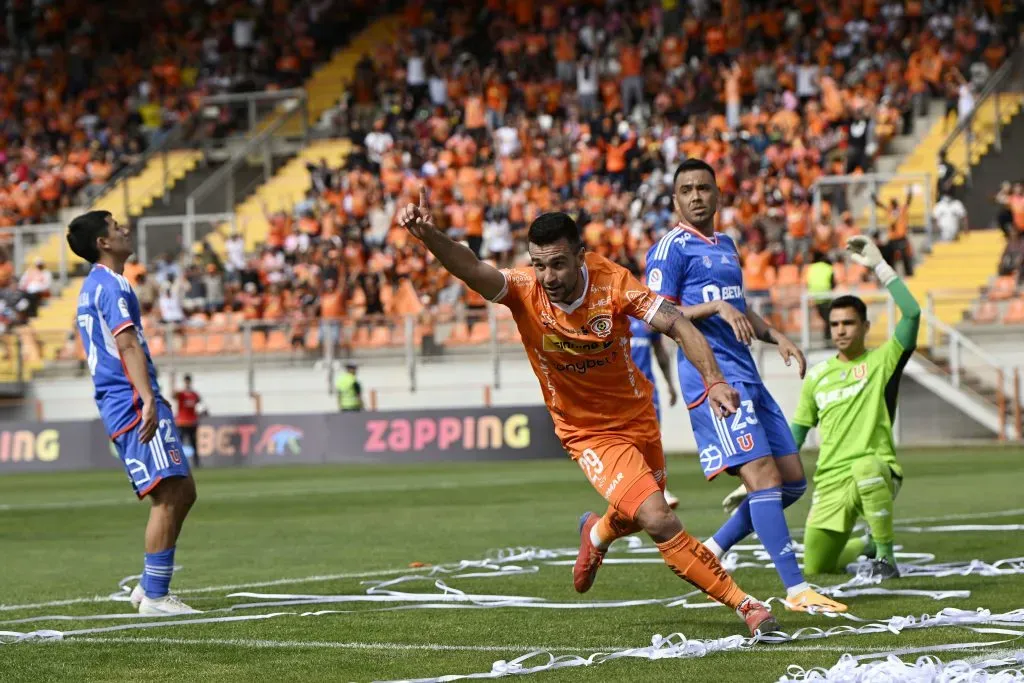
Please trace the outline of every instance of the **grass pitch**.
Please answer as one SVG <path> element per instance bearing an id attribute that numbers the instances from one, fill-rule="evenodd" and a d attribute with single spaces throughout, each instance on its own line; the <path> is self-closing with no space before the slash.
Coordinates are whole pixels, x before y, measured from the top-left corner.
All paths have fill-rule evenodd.
<path id="1" fill-rule="evenodd" d="M 561 548 L 577 546 L 576 521 L 581 511 L 605 507 L 575 465 L 567 461 L 355 467 L 286 467 L 255 470 L 199 470 L 199 500 L 179 540 L 173 588 L 192 606 L 208 611 L 255 600 L 226 597 L 235 591 L 324 595 L 365 595 L 367 580 L 385 580 L 412 573 L 411 563 L 439 564 L 482 558 L 489 549 L 519 546 Z M 598 609 L 389 609 L 406 603 L 365 602 L 238 610 L 200 616 L 214 617 L 296 612 L 263 620 L 135 628 L 70 637 L 58 642 L 29 642 L 0 646 L 0 681 L 354 681 L 391 680 L 489 671 L 494 660 L 508 660 L 536 648 L 574 655 L 649 645 L 652 635 L 678 632 L 703 640 L 746 633 L 742 623 L 727 609 L 679 609 L 659 605 Z M 129 604 L 102 599 L 117 589 L 118 579 L 141 571 L 142 535 L 149 504 L 136 503 L 123 473 L 84 473 L 0 477 L 0 631 L 73 630 L 150 623 L 152 619 L 57 620 L 53 617 L 130 614 Z M 974 449 L 903 451 L 906 479 L 897 504 L 897 524 L 1024 524 L 1024 449 Z M 683 660 L 619 660 L 594 667 L 563 669 L 529 677 L 539 681 L 648 680 L 768 681 L 778 679 L 790 664 L 831 667 L 843 652 L 862 654 L 945 643 L 974 643 L 1008 639 L 955 627 L 889 634 L 842 636 Z M 532 596 L 563 603 L 673 597 L 692 590 L 659 563 L 605 565 L 592 592 L 580 597 L 572 591 L 570 567 L 533 562 L 539 572 L 491 578 L 445 579 L 452 587 L 472 593 Z M 849 599 L 852 614 L 870 619 L 938 612 L 943 606 L 1004 612 L 1024 606 L 1024 576 L 901 579 L 891 587 L 971 590 L 971 598 L 937 601 L 921 597 L 864 596 Z M 937 562 L 1024 557 L 1024 534 L 1019 531 L 950 531 L 896 535 L 907 551 L 935 553 Z M 678 512 L 689 530 L 703 539 L 724 520 L 719 502 L 734 481 L 704 484 L 692 455 L 670 458 L 670 488 L 682 501 Z M 783 593 L 774 570 L 740 568 L 734 574 L 744 589 L 762 598 Z M 784 629 L 845 623 L 820 617 L 779 612 Z M 1021 642 L 940 654 L 945 661 L 1024 647 Z M 810 495 L 788 511 L 791 528 L 803 526 Z M 431 580 L 395 585 L 397 591 L 435 592 Z M 809 578 L 824 586 L 846 580 L 840 575 Z M 337 614 L 297 616 L 319 610 L 347 610 Z M 30 617 L 48 617 L 23 624 L 9 621 Z"/>

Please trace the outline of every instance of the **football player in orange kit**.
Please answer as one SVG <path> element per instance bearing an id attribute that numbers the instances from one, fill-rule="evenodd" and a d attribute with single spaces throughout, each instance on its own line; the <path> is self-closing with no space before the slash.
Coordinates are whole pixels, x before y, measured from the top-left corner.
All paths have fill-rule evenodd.
<path id="1" fill-rule="evenodd" d="M 704 398 L 720 418 L 735 413 L 738 394 L 725 383 L 707 341 L 674 305 L 663 301 L 622 267 L 597 254 L 585 252 L 576 223 L 565 213 L 543 213 L 529 227 L 529 250 L 533 268 L 499 270 L 478 259 L 474 253 L 435 228 L 425 190 L 421 189 L 419 205 L 409 204 L 399 213 L 399 223 L 422 242 L 446 269 L 488 300 L 510 307 L 563 447 L 610 505 L 604 517 L 591 516 L 580 530 L 581 546 L 573 574 L 576 591 L 584 592 L 591 587 L 608 545 L 615 538 L 641 530 L 650 534 L 672 572 L 736 611 L 754 635 L 778 630 L 778 624 L 765 605 L 740 589 L 712 553 L 686 531 L 664 499 L 665 469 L 659 425 L 652 402 L 653 387 L 631 360 L 629 341 L 630 316 L 639 318 L 677 342 L 704 377 L 707 387 Z"/>

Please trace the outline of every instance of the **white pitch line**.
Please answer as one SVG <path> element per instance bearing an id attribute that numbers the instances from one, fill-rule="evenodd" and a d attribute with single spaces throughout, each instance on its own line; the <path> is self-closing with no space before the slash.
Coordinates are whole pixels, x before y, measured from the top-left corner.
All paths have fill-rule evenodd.
<path id="1" fill-rule="evenodd" d="M 242 492 L 207 493 L 208 498 L 216 502 L 283 497 L 351 493 L 398 493 L 412 491 L 453 489 L 460 487 L 460 483 L 449 481 L 428 481 L 423 483 L 409 484 L 386 483 L 359 485 L 351 483 L 344 483 L 334 486 L 285 489 L 264 488 Z M 56 501 L 0 504 L 0 513 L 5 512 L 78 509 L 101 507 L 138 505 L 138 501 L 130 495 L 113 498 L 102 498 L 71 501 Z M 497 480 L 474 482 L 473 486 L 483 486 L 502 487 L 535 483 L 541 480 L 536 477 L 520 477 Z M 208 488 L 216 490 L 217 486 L 213 484 Z"/>
<path id="2" fill-rule="evenodd" d="M 376 570 L 360 572 L 319 575 L 244 583 L 190 588 L 175 589 L 174 593 L 179 595 L 209 593 L 221 591 L 231 591 L 243 589 L 317 582 L 346 579 L 367 578 L 416 572 L 415 568 L 400 568 L 387 570 Z M 110 602 L 109 596 L 92 596 L 35 603 L 7 605 L 0 604 L 0 612 L 24 610 L 79 604 Z"/>
<path id="3" fill-rule="evenodd" d="M 630 646 L 590 647 L 506 644 L 500 645 L 467 645 L 424 643 L 348 642 L 291 640 L 287 641 L 255 639 L 221 639 L 145 637 L 70 637 L 60 640 L 28 641 L 35 644 L 72 643 L 106 644 L 155 644 L 238 647 L 258 649 L 301 648 L 361 650 L 498 652 L 529 652 L 533 651 L 562 652 L 606 652 L 626 649 Z M 788 645 L 765 645 L 758 648 L 766 651 L 806 652 L 873 653 L 892 651 L 892 646 Z M 965 648 L 976 652 L 979 648 Z M 994 655 L 990 653 L 983 658 L 990 658 Z M 1006 650 L 995 654 L 1014 652 Z"/>
<path id="4" fill-rule="evenodd" d="M 214 592 L 224 590 L 236 590 L 281 585 L 285 585 L 354 578 L 366 578 L 416 572 L 415 568 L 399 568 L 401 569 L 379 570 L 341 574 L 321 575 L 293 578 L 285 578 L 267 581 L 224 585 L 175 590 L 179 594 L 196 594 Z M 1024 515 L 1024 508 L 990 512 L 957 514 L 929 517 L 907 518 L 900 519 L 900 523 L 907 524 L 913 523 L 950 521 Z M 90 596 L 34 603 L 7 605 L 0 604 L 0 612 L 35 609 L 49 607 L 102 602 L 108 601 L 108 596 Z M 4 510 L 5 506 L 0 505 L 0 511 Z"/>
<path id="5" fill-rule="evenodd" d="M 196 638 L 190 639 L 147 637 L 71 637 L 60 640 L 52 641 L 34 641 L 41 643 L 79 642 L 89 643 L 195 645 L 202 646 L 209 645 L 263 649 L 286 648 L 309 648 L 363 650 L 450 651 L 507 652 L 527 652 L 537 650 L 560 652 L 573 652 L 610 651 L 622 649 L 627 646 L 593 647 L 502 644 L 504 645 L 462 645 L 427 643 L 418 644 L 375 642 L 291 641 L 285 641 L 254 639 L 208 639 Z"/>
<path id="6" fill-rule="evenodd" d="M 975 664 L 978 664 L 990 659 L 1006 659 L 1013 660 L 1019 658 L 1024 659 L 1024 649 L 1017 648 L 1011 649 L 1001 649 L 993 652 L 989 652 L 969 658 L 965 661 Z"/>

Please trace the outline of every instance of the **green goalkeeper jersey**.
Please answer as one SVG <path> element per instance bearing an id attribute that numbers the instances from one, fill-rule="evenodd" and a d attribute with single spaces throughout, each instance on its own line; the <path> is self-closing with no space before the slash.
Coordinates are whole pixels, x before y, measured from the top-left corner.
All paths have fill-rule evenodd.
<path id="1" fill-rule="evenodd" d="M 859 357 L 848 362 L 834 357 L 816 365 L 809 371 L 803 384 L 799 403 L 791 425 L 798 446 L 802 445 L 809 429 L 817 425 L 822 438 L 814 481 L 817 488 L 824 488 L 849 476 L 851 464 L 859 458 L 870 455 L 878 456 L 888 463 L 896 476 L 903 477 L 902 469 L 896 460 L 892 432 L 892 424 L 902 372 L 916 345 L 921 309 L 901 279 L 895 278 L 886 285 L 902 315 L 896 327 L 895 335 L 879 348 L 866 351 Z"/>
<path id="2" fill-rule="evenodd" d="M 806 427 L 818 426 L 822 441 L 814 481 L 818 487 L 848 476 L 853 461 L 865 455 L 875 455 L 886 461 L 897 476 L 902 476 L 902 470 L 896 460 L 892 432 L 892 423 L 902 369 L 912 353 L 895 336 L 878 348 L 870 350 L 850 362 L 834 357 L 820 363 L 810 370 L 804 382 L 793 422 Z"/>

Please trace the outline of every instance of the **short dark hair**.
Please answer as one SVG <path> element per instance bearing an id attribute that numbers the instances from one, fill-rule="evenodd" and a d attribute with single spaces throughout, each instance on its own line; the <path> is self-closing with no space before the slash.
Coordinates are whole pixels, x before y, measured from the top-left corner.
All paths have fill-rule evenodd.
<path id="1" fill-rule="evenodd" d="M 829 306 L 829 315 L 834 310 L 851 308 L 856 311 L 861 321 L 867 321 L 867 307 L 863 300 L 856 296 L 850 295 L 844 295 L 834 299 Z"/>
<path id="2" fill-rule="evenodd" d="M 687 158 L 678 166 L 673 176 L 672 188 L 675 188 L 679 176 L 685 172 L 698 170 L 705 171 L 711 174 L 713 181 L 717 182 L 716 174 L 711 165 L 699 158 Z"/>
<path id="3" fill-rule="evenodd" d="M 109 228 L 107 220 L 112 214 L 108 211 L 102 210 L 94 210 L 81 215 L 72 220 L 68 228 L 67 241 L 73 253 L 90 263 L 96 263 L 100 256 L 97 241 L 100 237 L 107 237 Z"/>
<path id="4" fill-rule="evenodd" d="M 539 215 L 531 224 L 528 231 L 528 241 L 539 246 L 552 244 L 562 239 L 566 240 L 570 247 L 576 248 L 580 246 L 581 242 L 579 230 L 577 224 L 568 214 L 561 212 L 549 212 Z"/>
<path id="5" fill-rule="evenodd" d="M 183 377 L 184 382 L 191 382 L 192 378 L 191 374 L 186 373 Z"/>

